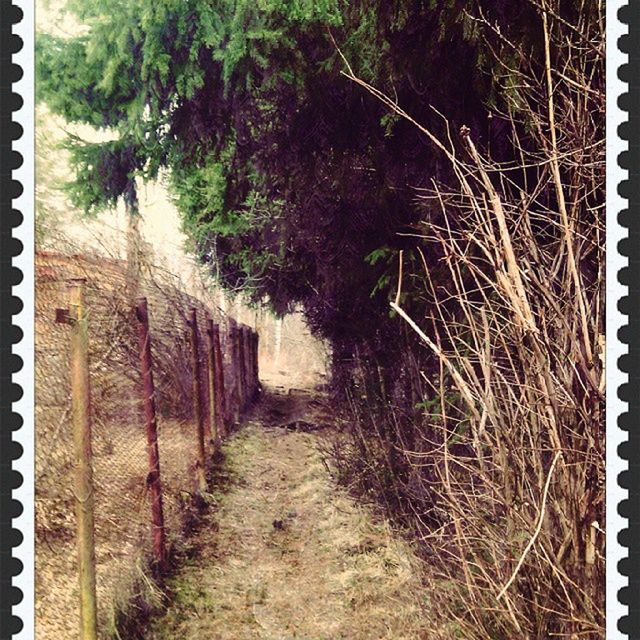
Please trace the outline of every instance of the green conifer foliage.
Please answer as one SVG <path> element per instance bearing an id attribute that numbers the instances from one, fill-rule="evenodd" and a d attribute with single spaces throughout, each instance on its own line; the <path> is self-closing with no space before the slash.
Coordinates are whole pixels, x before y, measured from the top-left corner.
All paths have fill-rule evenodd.
<path id="1" fill-rule="evenodd" d="M 333 39 L 359 74 L 392 92 L 419 117 L 437 122 L 430 105 L 456 104 L 454 116 L 473 120 L 488 82 L 475 68 L 455 69 L 453 48 L 462 49 L 469 60 L 477 56 L 472 34 L 458 37 L 465 27 L 460 22 L 462 2 L 441 7 L 407 0 L 389 3 L 324 1 L 137 1 L 113 3 L 75 0 L 70 5 L 88 28 L 83 36 L 68 40 L 41 35 L 37 47 L 39 97 L 68 120 L 116 130 L 120 139 L 100 145 L 71 142 L 77 181 L 69 188 L 74 202 L 88 213 L 113 204 L 121 197 L 135 201 L 134 176 L 154 177 L 162 166 L 169 170 L 171 190 L 202 259 L 214 257 L 225 284 L 247 287 L 256 300 L 268 300 L 279 313 L 300 302 L 307 307 L 314 329 L 331 339 L 355 332 L 365 336 L 387 316 L 379 302 L 386 294 L 385 265 L 366 262 L 365 257 L 380 246 L 402 247 L 396 234 L 417 220 L 412 188 L 425 185 L 438 169 L 429 148 L 403 123 L 399 122 L 340 74 L 344 66 Z M 371 322 L 357 322 L 355 308 Z M 443 68 L 451 71 L 451 79 L 442 83 Z"/>

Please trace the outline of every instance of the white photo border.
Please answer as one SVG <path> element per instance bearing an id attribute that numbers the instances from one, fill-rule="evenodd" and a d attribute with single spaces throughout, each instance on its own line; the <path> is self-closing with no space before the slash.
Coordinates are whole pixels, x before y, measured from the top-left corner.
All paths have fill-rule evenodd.
<path id="1" fill-rule="evenodd" d="M 13 259 L 13 265 L 22 271 L 22 282 L 13 288 L 13 294 L 21 299 L 23 307 L 14 320 L 24 333 L 21 341 L 14 346 L 14 351 L 23 361 L 22 369 L 13 376 L 13 381 L 22 387 L 22 396 L 13 406 L 13 410 L 21 416 L 23 422 L 21 428 L 14 432 L 14 440 L 22 446 L 23 454 L 13 464 L 13 469 L 22 475 L 22 485 L 13 491 L 13 498 L 22 503 L 22 514 L 14 519 L 13 527 L 21 531 L 23 538 L 21 544 L 14 549 L 14 556 L 20 560 L 23 566 L 21 573 L 13 579 L 13 585 L 22 591 L 23 598 L 13 609 L 13 615 L 21 619 L 23 627 L 15 638 L 27 640 L 35 638 L 34 580 L 35 569 L 34 528 L 34 448 L 35 442 L 34 411 L 34 252 L 35 198 L 35 147 L 34 143 L 35 103 L 34 69 L 35 3 L 28 0 L 16 0 L 13 5 L 20 8 L 23 14 L 22 20 L 13 26 L 13 34 L 22 38 L 22 48 L 13 57 L 13 62 L 22 68 L 22 78 L 13 85 L 13 90 L 22 97 L 23 105 L 12 117 L 23 127 L 23 135 L 13 143 L 13 149 L 21 154 L 24 163 L 13 173 L 13 178 L 21 183 L 24 191 L 12 204 L 22 213 L 23 221 L 14 231 L 14 237 L 21 241 L 23 248 L 21 254 Z"/>
<path id="2" fill-rule="evenodd" d="M 628 553 L 619 540 L 620 533 L 626 526 L 628 521 L 620 515 L 618 505 L 628 497 L 628 492 L 619 485 L 619 475 L 628 468 L 628 462 L 620 457 L 620 445 L 628 439 L 625 432 L 619 425 L 619 416 L 627 410 L 627 404 L 619 396 L 619 387 L 629 379 L 619 368 L 619 360 L 627 351 L 627 346 L 620 341 L 620 330 L 626 323 L 626 318 L 619 309 L 619 300 L 628 294 L 628 288 L 619 281 L 619 271 L 628 265 L 628 260 L 619 253 L 619 242 L 627 237 L 627 230 L 619 223 L 619 213 L 628 207 L 627 201 L 620 195 L 619 184 L 629 176 L 619 163 L 619 155 L 627 149 L 627 143 L 621 139 L 619 128 L 628 118 L 619 103 L 619 97 L 627 91 L 627 85 L 620 79 L 619 68 L 628 61 L 618 46 L 620 38 L 628 32 L 628 26 L 620 21 L 619 11 L 626 4 L 619 0 L 607 2 L 606 13 L 606 90 L 607 94 L 606 133 L 606 329 L 606 528 L 606 639 L 620 638 L 619 620 L 627 614 L 627 607 L 620 602 L 619 590 L 628 585 L 628 577 L 621 575 L 618 564 Z"/>

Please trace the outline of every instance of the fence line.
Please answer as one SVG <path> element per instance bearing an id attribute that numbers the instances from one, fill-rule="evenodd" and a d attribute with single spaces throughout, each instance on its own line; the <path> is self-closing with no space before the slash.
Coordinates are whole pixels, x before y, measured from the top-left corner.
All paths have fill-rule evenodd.
<path id="1" fill-rule="evenodd" d="M 43 368 L 42 351 L 56 356 L 49 387 L 39 389 L 46 401 L 39 403 L 37 466 L 36 504 L 37 508 L 37 620 L 39 640 L 76 636 L 83 640 L 111 638 L 129 601 L 138 599 L 147 581 L 146 571 L 158 577 L 167 569 L 170 552 L 185 535 L 196 504 L 190 497 L 208 490 L 206 470 L 213 454 L 248 409 L 258 393 L 256 332 L 230 318 L 223 336 L 217 310 L 185 305 L 189 300 L 175 291 L 129 302 L 118 278 L 110 273 L 106 285 L 95 276 L 70 282 L 66 294 L 69 308 L 54 311 L 58 327 L 69 325 L 68 332 L 56 333 L 57 349 L 48 348 L 47 331 L 39 332 L 37 366 Z M 37 305 L 37 317 L 50 330 L 54 312 L 41 301 Z M 76 518 L 68 515 L 70 480 L 73 474 Z M 73 421 L 74 448 L 66 435 L 69 414 Z M 60 295 L 60 281 L 56 279 L 54 289 Z M 76 569 L 67 561 L 76 556 Z M 56 357 L 68 353 L 68 360 Z"/>

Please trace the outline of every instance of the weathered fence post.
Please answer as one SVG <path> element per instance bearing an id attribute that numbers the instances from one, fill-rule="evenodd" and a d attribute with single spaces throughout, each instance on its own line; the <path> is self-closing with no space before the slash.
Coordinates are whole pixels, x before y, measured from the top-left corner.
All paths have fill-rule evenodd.
<path id="1" fill-rule="evenodd" d="M 207 325 L 206 329 L 207 341 L 208 381 L 209 401 L 209 414 L 212 444 L 215 448 L 219 439 L 218 418 L 219 408 L 216 390 L 215 357 L 214 334 L 214 324 L 212 318 L 207 318 Z"/>
<path id="2" fill-rule="evenodd" d="M 136 310 L 136 315 L 138 322 L 138 338 L 142 384 L 142 399 L 146 426 L 149 469 L 147 480 L 151 501 L 152 534 L 154 558 L 158 569 L 163 572 L 167 565 L 165 528 L 164 524 L 163 505 L 160 475 L 160 470 L 154 385 L 152 367 L 151 341 L 149 329 L 149 318 L 146 298 L 141 298 L 137 301 Z"/>
<path id="3" fill-rule="evenodd" d="M 85 279 L 78 279 L 69 281 L 69 310 L 57 310 L 57 321 L 71 324 L 71 351 L 70 374 L 75 461 L 75 500 L 77 524 L 77 543 L 80 598 L 80 640 L 95 640 L 97 635 L 96 571 L 95 562 L 94 501 L 91 434 L 89 362 L 88 353 L 88 330 L 84 294 Z"/>
<path id="4" fill-rule="evenodd" d="M 232 406 L 231 409 L 233 422 L 237 425 L 240 420 L 241 388 L 238 337 L 238 326 L 236 320 L 230 317 L 229 322 L 228 341 L 231 352 L 232 374 L 231 399 Z"/>
<path id="5" fill-rule="evenodd" d="M 255 391 L 256 389 L 254 375 L 254 368 L 253 364 L 254 360 L 254 332 L 252 328 L 249 328 L 247 332 L 247 343 L 248 347 L 247 362 L 247 372 L 249 392 L 249 402 L 253 403 L 255 396 Z"/>
<path id="6" fill-rule="evenodd" d="M 246 366 L 246 325 L 240 325 L 239 330 L 239 338 L 238 342 L 239 346 L 239 355 L 241 391 L 241 411 L 244 412 L 247 407 L 247 389 Z"/>
<path id="7" fill-rule="evenodd" d="M 256 395 L 256 382 L 254 374 L 255 373 L 254 366 L 254 349 L 255 345 L 254 340 L 255 332 L 251 327 L 248 332 L 249 355 L 248 362 L 248 375 L 250 382 L 250 398 L 251 402 L 254 402 Z"/>
<path id="8" fill-rule="evenodd" d="M 214 349 L 214 362 L 215 384 L 218 422 L 217 427 L 218 433 L 221 439 L 225 438 L 227 434 L 226 423 L 225 425 L 226 413 L 225 386 L 224 369 L 220 339 L 219 325 L 215 324 L 212 327 L 213 332 L 212 336 Z"/>
<path id="9" fill-rule="evenodd" d="M 259 334 L 256 330 L 253 335 L 253 372 L 255 388 L 255 394 L 257 395 L 260 389 L 259 370 Z"/>
<path id="10" fill-rule="evenodd" d="M 205 471 L 206 461 L 204 417 L 201 404 L 201 384 L 199 350 L 199 340 L 197 322 L 197 313 L 195 308 L 192 308 L 188 322 L 190 328 L 191 348 L 192 370 L 193 377 L 192 388 L 192 397 L 194 416 L 196 421 L 198 442 L 198 457 L 196 465 L 197 478 L 200 491 L 202 492 L 206 491 L 207 487 Z"/>
<path id="11" fill-rule="evenodd" d="M 252 360 L 251 351 L 252 346 L 251 343 L 251 338 L 252 330 L 249 326 L 245 326 L 244 335 L 244 359 L 246 398 L 245 403 L 248 409 L 251 405 L 253 400 L 253 384 L 251 372 L 251 358 Z"/>
<path id="12" fill-rule="evenodd" d="M 254 398 L 254 385 L 252 371 L 252 351 L 253 331 L 250 327 L 246 327 L 246 366 L 247 392 L 248 397 L 247 399 L 248 405 L 252 405 Z"/>

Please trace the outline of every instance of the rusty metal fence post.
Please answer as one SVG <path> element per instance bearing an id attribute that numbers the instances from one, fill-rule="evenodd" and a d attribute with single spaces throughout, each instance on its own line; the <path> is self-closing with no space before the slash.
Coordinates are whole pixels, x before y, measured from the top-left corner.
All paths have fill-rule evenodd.
<path id="1" fill-rule="evenodd" d="M 94 500 L 91 433 L 91 408 L 88 349 L 88 327 L 84 295 L 85 279 L 76 279 L 69 282 L 69 310 L 56 310 L 56 321 L 71 325 L 71 342 L 70 375 L 75 465 L 75 499 L 77 526 L 77 552 L 80 598 L 80 640 L 97 640 L 96 568 L 95 563 Z"/>
<path id="2" fill-rule="evenodd" d="M 160 572 L 164 571 L 167 565 L 166 542 L 161 484 L 155 400 L 155 392 L 152 368 L 151 341 L 149 329 L 149 318 L 146 298 L 141 298 L 137 301 L 136 310 L 136 315 L 138 322 L 138 338 L 142 385 L 142 400 L 146 425 L 147 442 L 149 465 L 149 473 L 147 477 L 147 485 L 150 491 L 153 551 L 156 565 Z"/>
<path id="3" fill-rule="evenodd" d="M 224 369 L 220 339 L 220 333 L 218 324 L 212 324 L 212 336 L 214 352 L 214 363 L 215 385 L 217 410 L 216 414 L 218 419 L 217 430 L 220 438 L 223 439 L 227 436 L 226 419 L 225 382 Z"/>
<path id="4" fill-rule="evenodd" d="M 215 360 L 214 331 L 214 324 L 212 318 L 207 318 L 206 334 L 207 336 L 207 346 L 208 376 L 207 376 L 209 395 L 209 415 L 212 446 L 217 447 L 220 436 L 218 425 L 218 419 L 219 407 L 216 389 Z"/>
<path id="5" fill-rule="evenodd" d="M 207 487 L 205 469 L 206 465 L 205 436 L 204 417 L 201 404 L 201 399 L 202 395 L 199 353 L 199 339 L 197 323 L 197 313 L 195 308 L 191 308 L 188 324 L 190 328 L 192 370 L 193 379 L 192 384 L 192 397 L 194 416 L 196 422 L 198 443 L 198 453 L 196 465 L 196 470 L 198 485 L 201 492 L 206 491 Z"/>

